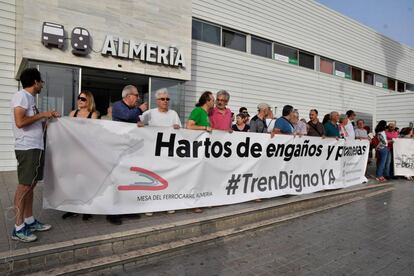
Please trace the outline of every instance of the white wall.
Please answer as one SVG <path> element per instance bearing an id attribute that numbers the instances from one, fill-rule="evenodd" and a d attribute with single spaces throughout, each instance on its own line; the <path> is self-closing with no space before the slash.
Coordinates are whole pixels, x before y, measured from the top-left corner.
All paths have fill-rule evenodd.
<path id="1" fill-rule="evenodd" d="M 76 0 L 63 1 L 59 0 L 19 0 L 17 10 L 17 39 L 16 64 L 22 69 L 21 63 L 22 59 L 29 59 L 69 64 L 155 76 L 187 80 L 190 76 L 191 66 L 189 62 L 191 45 L 191 1 L 185 0 L 173 0 L 144 1 L 130 0 L 123 1 L 105 0 L 94 1 Z M 186 61 L 186 68 L 160 65 L 142 62 L 138 60 L 133 60 L 103 56 L 101 52 L 106 35 L 111 35 L 129 40 L 134 40 L 138 43 L 142 42 L 153 43 L 167 47 L 174 45 L 181 50 Z M 66 40 L 67 49 L 47 48 L 41 43 L 42 27 L 43 22 L 53 22 L 64 26 L 67 38 L 71 36 L 71 32 L 74 27 L 85 27 L 91 34 L 93 51 L 86 57 L 76 56 L 71 53 L 70 39 Z"/>
<path id="2" fill-rule="evenodd" d="M 192 80 L 185 83 L 186 99 L 186 115 L 190 112 L 201 93 L 206 90 L 216 92 L 221 89 L 227 90 L 231 96 L 229 106 L 236 114 L 241 106 L 246 106 L 251 115 L 255 115 L 257 104 L 263 102 L 268 103 L 271 107 L 278 106 L 277 116 L 281 116 L 282 107 L 286 104 L 290 104 L 299 109 L 300 116 L 308 118 L 309 109 L 318 108 L 321 120 L 324 114 L 334 110 L 344 112 L 349 109 L 359 112 L 374 114 L 375 108 L 376 96 L 388 93 L 384 89 L 360 83 L 354 81 L 281 62 L 244 53 L 203 42 L 193 40 L 192 57 Z"/>
<path id="3" fill-rule="evenodd" d="M 406 93 L 395 93 L 386 95 L 378 96 L 377 99 L 377 104 L 376 108 L 377 120 L 396 121 L 399 128 L 408 127 L 410 122 L 414 122 L 414 92 L 408 92 Z"/>
<path id="4" fill-rule="evenodd" d="M 18 90 L 18 82 L 14 79 L 15 63 L 15 35 L 16 31 L 15 16 L 16 9 L 15 0 L 0 0 L 0 83 L 0 171 L 9 170 L 16 170 L 16 160 L 14 154 L 14 140 L 11 128 L 10 101 L 11 97 Z"/>
<path id="5" fill-rule="evenodd" d="M 414 83 L 414 49 L 400 44 L 347 17 L 340 14 L 314 1 L 308 0 L 263 0 L 259 1 L 241 0 L 193 0 L 193 17 L 212 22 L 223 26 L 285 44 L 322 56 L 328 57 L 360 68 L 410 83 Z M 291 104 L 300 109 L 301 117 L 307 117 L 309 108 L 318 108 L 322 120 L 323 115 L 333 110 L 344 112 L 349 109 L 361 113 L 360 119 L 376 122 L 377 96 L 390 95 L 397 93 L 373 86 L 268 59 L 206 43 L 192 40 L 192 80 L 186 83 L 186 114 L 190 112 L 201 93 L 206 89 L 215 92 L 220 89 L 226 89 L 231 93 L 230 108 L 237 113 L 239 106 L 246 106 L 252 116 L 256 111 L 257 103 L 264 102 L 278 107 L 277 117 L 285 104 Z M 386 109 L 394 109 L 390 104 Z"/>
<path id="6" fill-rule="evenodd" d="M 258 1 L 242 0 L 193 0 L 193 17 L 199 18 L 288 45 L 334 59 L 355 66 L 407 82 L 414 83 L 414 49 L 400 44 L 351 19 L 340 14 L 314 1 L 308 0 L 262 0 Z"/>

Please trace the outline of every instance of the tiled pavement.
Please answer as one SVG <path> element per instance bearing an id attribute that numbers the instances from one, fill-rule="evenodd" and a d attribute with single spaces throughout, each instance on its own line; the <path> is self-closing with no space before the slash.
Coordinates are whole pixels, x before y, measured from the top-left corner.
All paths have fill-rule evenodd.
<path id="1" fill-rule="evenodd" d="M 414 183 L 403 180 L 394 181 L 395 185 L 394 191 L 383 194 L 337 208 L 318 213 L 269 228 L 256 231 L 240 236 L 219 241 L 212 245 L 195 248 L 190 251 L 185 251 L 180 255 L 166 259 L 161 259 L 157 263 L 139 267 L 132 267 L 127 271 L 118 271 L 122 274 L 139 275 L 283 275 L 414 275 Z"/>
<path id="2" fill-rule="evenodd" d="M 269 229 L 252 232 L 239 238 L 221 240 L 212 246 L 193 249 L 173 258 L 162 260 L 158 263 L 142 267 L 130 267 L 130 274 L 151 275 L 193 275 L 197 274 L 204 275 L 259 274 L 268 275 L 285 274 L 298 275 L 303 274 L 324 275 L 335 275 L 348 274 L 365 275 L 377 272 L 384 275 L 401 274 L 412 275 L 414 256 L 414 239 L 412 235 L 414 228 L 414 207 L 413 203 L 414 183 L 402 180 L 394 182 L 397 189 L 392 192 L 321 213 L 306 217 Z M 14 223 L 11 205 L 17 180 L 15 172 L 1 172 L 0 177 L 0 251 L 14 250 L 20 248 L 134 229 L 182 220 L 200 216 L 189 211 L 180 211 L 173 215 L 162 213 L 157 214 L 152 217 L 126 218 L 122 226 L 115 226 L 108 223 L 103 216 L 94 216 L 91 221 L 83 222 L 80 216 L 64 220 L 61 219 L 62 212 L 51 210 L 42 210 L 41 205 L 42 184 L 36 189 L 34 210 L 38 218 L 55 226 L 51 232 L 39 234 L 39 241 L 31 244 L 24 244 L 11 241 L 9 235 Z M 235 210 L 262 203 L 246 203 L 207 209 L 203 215 Z M 124 274 L 125 270 L 118 272 Z"/>
<path id="3" fill-rule="evenodd" d="M 0 172 L 0 252 L 4 252 L 8 250 L 13 250 L 52 243 L 94 236 L 126 231 L 139 228 L 171 223 L 196 218 L 201 216 L 218 214 L 224 211 L 232 211 L 240 209 L 240 204 L 219 207 L 210 209 L 208 208 L 201 214 L 196 214 L 189 210 L 178 211 L 174 214 L 168 214 L 165 212 L 156 213 L 151 217 L 147 217 L 143 214 L 139 219 L 135 216 L 123 218 L 123 224 L 118 226 L 109 223 L 104 216 L 95 215 L 88 221 L 82 221 L 82 216 L 73 217 L 63 220 L 61 217 L 64 212 L 42 209 L 42 182 L 35 188 L 34 203 L 34 214 L 40 221 L 51 224 L 53 227 L 50 231 L 42 233 L 36 233 L 39 239 L 35 242 L 31 243 L 23 243 L 10 240 L 10 234 L 14 224 L 13 198 L 16 187 L 17 179 L 16 172 Z M 241 204 L 247 208 L 253 205 L 258 205 L 254 201 Z"/>
<path id="4" fill-rule="evenodd" d="M 212 208 L 205 208 L 203 214 L 196 214 L 189 210 L 184 210 L 178 211 L 174 214 L 168 214 L 165 212 L 156 213 L 151 217 L 147 217 L 143 214 L 139 219 L 135 216 L 127 217 L 123 219 L 123 224 L 119 226 L 113 225 L 106 221 L 105 216 L 100 216 L 94 215 L 92 219 L 88 221 L 82 221 L 82 216 L 73 217 L 63 220 L 61 217 L 63 213 L 59 211 L 42 209 L 42 183 L 39 183 L 35 190 L 34 207 L 34 214 L 36 218 L 43 222 L 51 224 L 53 227 L 50 231 L 42 233 L 36 233 L 39 239 L 35 242 L 31 243 L 22 243 L 10 240 L 10 234 L 14 224 L 13 198 L 17 183 L 17 177 L 16 172 L 0 172 L 0 252 L 5 252 L 9 250 L 14 250 L 53 243 L 94 236 L 122 232 L 135 229 L 179 222 L 186 220 L 191 220 L 205 216 L 220 214 L 225 212 L 240 211 L 241 209 L 255 207 L 259 204 L 263 206 L 270 204 L 274 201 L 282 202 L 288 200 L 282 197 L 276 198 L 269 200 L 264 200 L 260 203 L 254 202 L 249 202 Z M 299 199 L 307 195 L 294 197 Z"/>

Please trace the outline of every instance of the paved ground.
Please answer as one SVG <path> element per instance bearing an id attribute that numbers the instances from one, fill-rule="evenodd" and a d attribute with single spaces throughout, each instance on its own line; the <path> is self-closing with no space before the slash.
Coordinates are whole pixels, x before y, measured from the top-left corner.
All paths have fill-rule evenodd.
<path id="1" fill-rule="evenodd" d="M 302 218 L 270 228 L 264 229 L 233 238 L 219 241 L 212 245 L 200 247 L 171 258 L 162 260 L 157 263 L 133 268 L 125 274 L 138 275 L 237 275 L 414 275 L 414 183 L 402 180 L 396 182 L 395 191 Z"/>
<path id="2" fill-rule="evenodd" d="M 34 211 L 35 216 L 41 221 L 52 224 L 52 230 L 44 233 L 36 233 L 39 239 L 35 242 L 31 243 L 23 243 L 10 240 L 10 234 L 13 228 L 14 222 L 13 199 L 17 181 L 17 177 L 16 172 L 0 172 L 0 252 L 4 252 L 17 249 L 30 247 L 88 237 L 98 235 L 108 234 L 164 224 L 173 223 L 179 221 L 195 219 L 201 216 L 214 215 L 229 211 L 236 211 L 254 206 L 270 204 L 274 201 L 282 202 L 290 200 L 282 197 L 265 200 L 259 203 L 255 202 L 250 202 L 204 209 L 204 213 L 200 214 L 196 214 L 189 210 L 178 211 L 174 214 L 158 213 L 151 217 L 147 217 L 142 215 L 140 219 L 133 217 L 123 218 L 123 225 L 118 226 L 110 224 L 106 221 L 105 216 L 94 216 L 90 221 L 82 221 L 81 216 L 69 218 L 64 220 L 61 217 L 63 213 L 59 211 L 42 209 L 42 185 L 40 182 L 35 190 Z M 297 198 L 306 197 L 306 195 L 294 197 Z"/>
<path id="3" fill-rule="evenodd" d="M 44 233 L 36 233 L 39 239 L 35 242 L 31 243 L 23 243 L 10 240 L 10 234 L 13 228 L 14 222 L 13 199 L 17 181 L 17 176 L 16 172 L 0 172 L 0 252 L 52 243 L 93 236 L 113 233 L 168 223 L 196 218 L 201 216 L 218 214 L 224 211 L 228 211 L 239 210 L 241 205 L 247 208 L 261 203 L 250 202 L 208 209 L 204 209 L 204 213 L 200 214 L 196 214 L 189 210 L 178 211 L 174 214 L 168 214 L 165 212 L 155 214 L 151 217 L 147 217 L 143 215 L 139 218 L 132 216 L 123 219 L 123 224 L 119 226 L 113 225 L 106 221 L 105 216 L 94 216 L 90 221 L 82 221 L 81 216 L 64 219 L 60 218 L 64 212 L 42 209 L 42 185 L 40 182 L 35 190 L 34 211 L 36 218 L 53 226 L 52 230 Z"/>
<path id="4" fill-rule="evenodd" d="M 253 232 L 245 235 L 217 242 L 213 245 L 194 248 L 179 255 L 144 267 L 134 267 L 127 274 L 134 275 L 263 275 L 340 275 L 345 274 L 368 275 L 377 273 L 381 275 L 413 275 L 414 267 L 414 183 L 403 180 L 395 181 L 395 191 L 279 225 L 275 227 Z M 15 172 L 0 173 L 0 251 L 4 251 L 96 235 L 128 230 L 200 216 L 187 211 L 181 211 L 173 215 L 158 214 L 153 217 L 144 217 L 140 219 L 127 218 L 121 226 L 109 225 L 103 216 L 94 216 L 92 220 L 85 222 L 79 217 L 64 220 L 60 219 L 62 212 L 41 209 L 41 198 L 42 186 L 38 187 L 35 196 L 35 213 L 43 220 L 54 225 L 53 231 L 39 234 L 40 241 L 31 244 L 13 243 L 8 237 L 13 225 L 13 212 L 8 210 L 12 203 L 16 182 Z M 202 215 L 219 213 L 225 210 L 235 210 L 245 206 L 261 204 L 248 202 L 242 204 L 209 209 Z"/>

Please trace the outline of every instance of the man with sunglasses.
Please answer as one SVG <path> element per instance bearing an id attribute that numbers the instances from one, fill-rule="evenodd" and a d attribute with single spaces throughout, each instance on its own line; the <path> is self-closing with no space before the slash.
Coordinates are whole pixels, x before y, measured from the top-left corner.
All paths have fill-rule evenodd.
<path id="1" fill-rule="evenodd" d="M 157 108 L 151 109 L 146 111 L 140 116 L 140 120 L 138 123 L 138 127 L 142 127 L 145 125 L 163 127 L 172 127 L 178 130 L 181 126 L 181 122 L 179 117 L 176 111 L 169 109 L 170 98 L 167 88 L 161 88 L 155 92 L 155 96 L 156 100 Z"/>
<path id="2" fill-rule="evenodd" d="M 125 122 L 132 123 L 137 123 L 141 114 L 148 109 L 148 105 L 146 102 L 138 106 L 139 100 L 140 99 L 138 91 L 136 87 L 132 85 L 128 85 L 123 88 L 122 93 L 122 100 L 113 103 L 112 108 L 112 120 L 115 121 Z M 117 225 L 122 225 L 122 215 L 107 215 L 107 220 L 111 223 Z"/>
<path id="3" fill-rule="evenodd" d="M 138 106 L 139 100 L 140 99 L 138 91 L 136 87 L 132 85 L 128 85 L 123 88 L 122 95 L 122 100 L 115 102 L 112 106 L 112 120 L 115 121 L 127 122 L 131 123 L 135 123 L 139 120 L 139 116 L 148 109 L 148 105 L 146 102 Z"/>
<path id="4" fill-rule="evenodd" d="M 140 116 L 140 120 L 137 124 L 138 127 L 142 127 L 145 125 L 157 127 L 172 127 L 175 129 L 179 129 L 181 126 L 181 122 L 179 117 L 176 111 L 169 109 L 170 98 L 167 88 L 161 88 L 155 92 L 155 96 L 156 100 L 157 108 L 151 109 L 146 111 Z M 176 213 L 173 209 L 166 212 L 170 214 Z M 152 216 L 153 214 L 152 212 L 148 212 L 144 215 L 148 216 Z"/>
<path id="5" fill-rule="evenodd" d="M 219 90 L 216 95 L 216 100 L 215 107 L 209 111 L 209 118 L 211 125 L 212 129 L 222 130 L 227 131 L 232 131 L 232 113 L 230 109 L 226 107 L 229 101 L 230 97 L 229 93 L 224 90 Z"/>
<path id="6" fill-rule="evenodd" d="M 39 231 L 46 231 L 50 229 L 51 225 L 41 223 L 33 217 L 32 209 L 33 205 L 33 191 L 38 181 L 43 178 L 44 155 L 44 120 L 47 119 L 59 117 L 59 113 L 55 111 L 39 112 L 36 106 L 35 99 L 36 95 L 40 93 L 44 83 L 41 78 L 40 72 L 35 68 L 27 68 L 21 74 L 20 79 L 23 89 L 14 94 L 11 101 L 12 123 L 12 127 L 15 139 L 15 151 L 17 162 L 18 185 L 15 193 L 14 204 L 16 212 L 16 221 L 12 236 L 13 240 L 25 242 L 32 242 L 38 238 L 32 232 Z"/>

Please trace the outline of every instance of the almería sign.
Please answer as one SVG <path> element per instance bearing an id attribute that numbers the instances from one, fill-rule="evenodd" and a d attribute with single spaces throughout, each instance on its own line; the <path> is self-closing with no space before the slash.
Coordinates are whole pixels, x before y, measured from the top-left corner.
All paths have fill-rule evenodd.
<path id="1" fill-rule="evenodd" d="M 161 64 L 169 66 L 180 67 L 185 68 L 185 62 L 184 57 L 180 49 L 173 46 L 167 47 L 162 46 L 152 43 L 137 42 L 133 40 L 125 40 L 120 37 L 117 38 L 111 35 L 107 35 L 102 49 L 101 54 L 107 56 L 109 55 L 115 57 L 129 59 L 133 60 L 138 59 L 144 62 L 147 62 Z"/>

